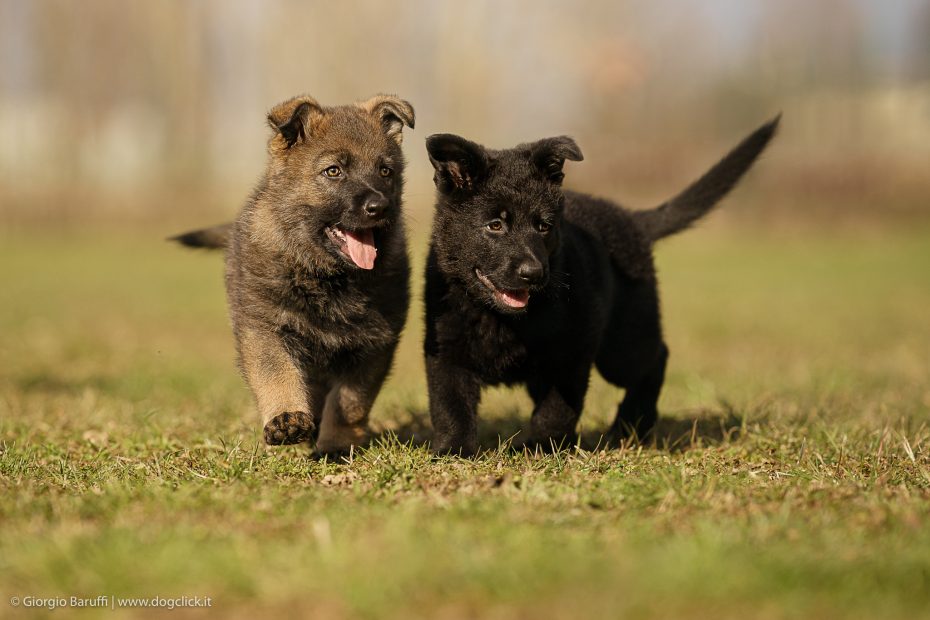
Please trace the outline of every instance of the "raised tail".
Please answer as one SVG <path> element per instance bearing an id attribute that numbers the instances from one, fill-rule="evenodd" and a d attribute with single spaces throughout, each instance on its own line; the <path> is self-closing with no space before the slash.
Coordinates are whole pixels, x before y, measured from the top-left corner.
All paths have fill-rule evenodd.
<path id="1" fill-rule="evenodd" d="M 781 113 L 754 131 L 708 171 L 679 194 L 656 208 L 650 210 L 633 212 L 634 221 L 652 241 L 677 233 L 689 227 L 708 212 L 732 189 L 751 166 L 775 134 L 781 118 Z"/>
<path id="2" fill-rule="evenodd" d="M 188 247 L 211 249 L 225 249 L 228 245 L 234 223 L 226 223 L 213 227 L 192 231 L 169 237 L 168 240 L 177 242 Z"/>

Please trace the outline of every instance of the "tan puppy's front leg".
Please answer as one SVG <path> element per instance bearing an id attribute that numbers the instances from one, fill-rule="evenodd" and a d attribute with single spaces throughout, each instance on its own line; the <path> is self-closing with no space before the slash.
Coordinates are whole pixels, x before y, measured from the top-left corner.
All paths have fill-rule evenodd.
<path id="1" fill-rule="evenodd" d="M 323 410 L 322 421 L 316 447 L 317 453 L 326 454 L 345 453 L 353 446 L 361 445 L 369 439 L 368 418 L 375 399 L 378 394 L 390 367 L 393 354 L 392 350 L 376 360 L 365 364 L 367 373 L 341 378 L 329 392 Z"/>
<path id="2" fill-rule="evenodd" d="M 320 386 L 307 386 L 300 371 L 278 338 L 274 334 L 248 329 L 241 332 L 240 353 L 246 379 L 254 394 L 263 426 L 264 442 L 270 445 L 294 444 L 309 441 L 317 427 L 324 391 Z"/>

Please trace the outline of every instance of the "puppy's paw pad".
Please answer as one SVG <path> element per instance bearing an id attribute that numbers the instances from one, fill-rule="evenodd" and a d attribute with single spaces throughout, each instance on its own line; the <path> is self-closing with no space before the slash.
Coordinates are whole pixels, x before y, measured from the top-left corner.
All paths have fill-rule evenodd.
<path id="1" fill-rule="evenodd" d="M 269 445 L 282 445 L 303 443 L 311 439 L 316 426 L 310 415 L 302 412 L 285 412 L 275 417 L 265 425 L 263 434 L 265 443 Z"/>

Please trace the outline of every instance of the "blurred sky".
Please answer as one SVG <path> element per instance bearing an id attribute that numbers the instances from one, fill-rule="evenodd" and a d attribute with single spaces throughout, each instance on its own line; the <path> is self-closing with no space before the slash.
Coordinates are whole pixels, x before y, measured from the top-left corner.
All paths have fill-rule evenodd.
<path id="1" fill-rule="evenodd" d="M 763 3 L 740 0 L 623 0 L 607 2 L 413 0 L 400 3 L 354 0 L 332 3 L 285 0 L 122 1 L 0 0 L 0 199 L 4 209 L 61 209 L 59 193 L 96 205 L 115 201 L 123 210 L 163 208 L 153 195 L 206 189 L 222 203 L 242 199 L 261 171 L 267 131 L 263 115 L 275 102 L 307 92 L 325 104 L 338 104 L 389 91 L 411 100 L 417 110 L 417 129 L 406 134 L 412 193 L 428 195 L 430 175 L 422 144 L 430 132 L 457 132 L 497 148 L 558 133 L 575 135 L 588 157 L 569 178 L 608 195 L 637 184 L 669 186 L 700 170 L 714 154 L 781 109 L 785 114 L 783 137 L 772 155 L 785 174 L 796 175 L 842 157 L 850 178 L 861 176 L 860 167 L 888 166 L 912 183 L 920 164 L 930 160 L 930 0 L 783 0 Z"/>

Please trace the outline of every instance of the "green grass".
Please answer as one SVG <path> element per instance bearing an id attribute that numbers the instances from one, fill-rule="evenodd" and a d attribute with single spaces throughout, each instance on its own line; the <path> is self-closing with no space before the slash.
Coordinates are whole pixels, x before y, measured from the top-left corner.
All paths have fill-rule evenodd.
<path id="1" fill-rule="evenodd" d="M 662 243 L 658 257 L 671 362 L 661 407 L 665 415 L 658 447 L 531 456 L 499 448 L 526 423 L 530 403 L 520 391 L 488 390 L 482 409 L 482 442 L 489 452 L 476 460 L 432 459 L 421 443 L 429 437 L 424 378 L 419 353 L 421 310 L 415 305 L 393 375 L 377 402 L 373 424 L 382 437 L 347 464 L 312 461 L 301 448 L 265 449 L 247 390 L 237 375 L 225 312 L 220 257 L 186 252 L 140 234 L 3 235 L 0 245 L 0 617 L 24 617 L 35 611 L 7 606 L 10 596 L 213 596 L 213 614 L 225 617 L 280 612 L 327 618 L 454 618 L 703 617 L 930 618 L 930 230 L 823 238 L 812 233 L 791 237 L 709 228 Z M 581 425 L 588 442 L 606 427 L 621 393 L 595 378 Z"/>

